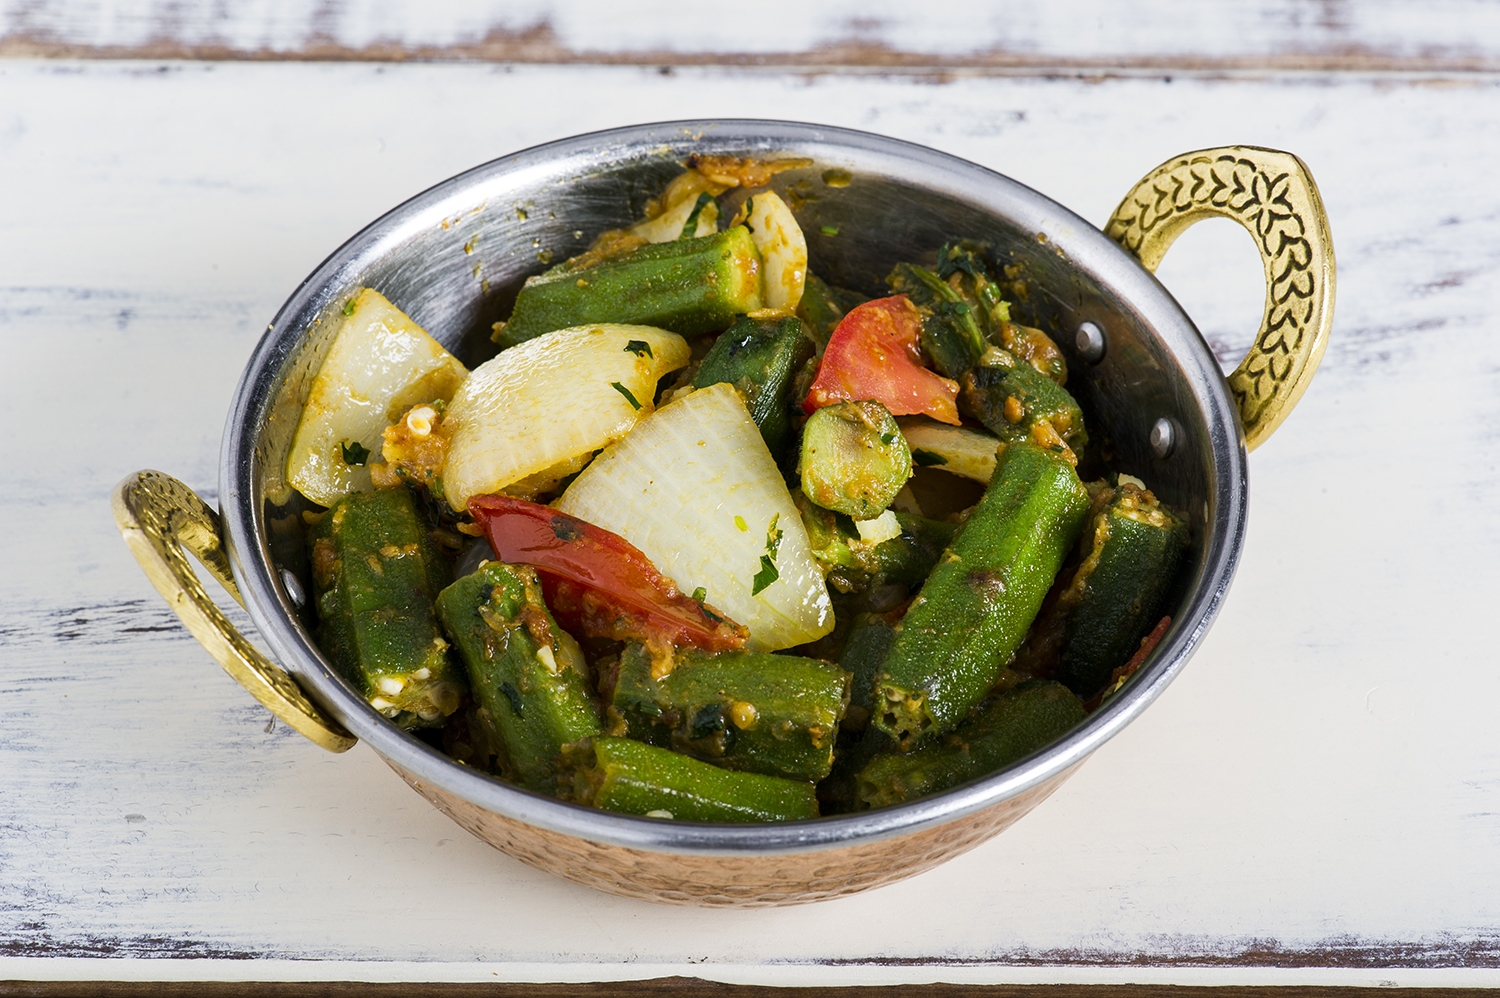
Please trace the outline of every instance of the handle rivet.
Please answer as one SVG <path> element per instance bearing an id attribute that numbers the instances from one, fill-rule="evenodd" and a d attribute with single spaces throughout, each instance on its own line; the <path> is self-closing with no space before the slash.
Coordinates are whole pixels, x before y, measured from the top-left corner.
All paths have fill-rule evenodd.
<path id="1" fill-rule="evenodd" d="M 1151 428 L 1149 440 L 1153 451 L 1158 458 L 1167 458 L 1171 453 L 1176 443 L 1176 433 L 1174 424 L 1170 419 L 1163 417 L 1157 419 Z"/>
<path id="2" fill-rule="evenodd" d="M 281 569 L 280 574 L 281 580 L 285 588 L 288 598 L 296 608 L 303 609 L 306 605 L 306 595 L 300 581 L 294 573 L 287 569 Z"/>
<path id="3" fill-rule="evenodd" d="M 1075 337 L 1075 345 L 1078 352 L 1085 361 L 1091 364 L 1095 364 L 1102 360 L 1105 354 L 1106 344 L 1104 333 L 1097 325 L 1091 322 L 1084 322 L 1078 327 Z"/>

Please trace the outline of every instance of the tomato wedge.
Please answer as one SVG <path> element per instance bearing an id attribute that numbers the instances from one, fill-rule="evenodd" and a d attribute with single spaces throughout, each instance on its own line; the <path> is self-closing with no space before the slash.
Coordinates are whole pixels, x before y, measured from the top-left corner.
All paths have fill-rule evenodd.
<path id="1" fill-rule="evenodd" d="M 715 652 L 743 647 L 749 632 L 681 593 L 671 580 L 661 575 L 641 551 L 617 534 L 551 508 L 501 494 L 474 497 L 467 510 L 485 530 L 495 554 L 502 562 L 534 566 L 541 577 L 549 608 L 563 627 L 593 637 L 640 640 L 651 646 L 688 644 Z"/>
<path id="2" fill-rule="evenodd" d="M 875 400 L 883 404 L 893 415 L 922 414 L 955 426 L 961 423 L 956 406 L 958 384 L 922 366 L 919 345 L 921 315 L 905 294 L 865 302 L 847 313 L 832 333 L 814 381 L 802 406 L 808 414 L 824 406 L 843 401 Z"/>

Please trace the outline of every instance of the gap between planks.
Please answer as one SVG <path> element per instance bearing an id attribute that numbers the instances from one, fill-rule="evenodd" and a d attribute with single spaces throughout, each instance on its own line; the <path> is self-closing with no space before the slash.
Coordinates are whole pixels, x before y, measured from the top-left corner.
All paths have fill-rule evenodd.
<path id="1" fill-rule="evenodd" d="M 1500 57 L 1437 51 L 1416 55 L 1398 55 L 1354 44 L 1312 52 L 1195 56 L 1172 53 L 1073 57 L 992 49 L 953 55 L 904 51 L 879 43 L 838 42 L 801 51 L 763 53 L 654 50 L 622 51 L 575 50 L 559 43 L 551 29 L 544 25 L 518 31 L 495 29 L 476 42 L 430 45 L 379 42 L 358 47 L 315 38 L 294 49 L 250 48 L 215 42 L 199 43 L 165 36 L 140 44 L 89 45 L 60 40 L 48 34 L 22 31 L 0 36 L 0 58 L 160 61 L 165 60 L 252 62 L 462 62 L 552 65 L 605 65 L 671 68 L 682 67 L 764 68 L 797 73 L 881 73 L 923 76 L 968 75 L 1058 75 L 1096 77 L 1173 74 L 1224 75 L 1293 73 L 1459 75 L 1500 73 Z"/>
<path id="2" fill-rule="evenodd" d="M 0 995 L 45 998 L 251 998 L 344 998 L 348 996 L 401 996 L 405 998 L 522 998 L 763 998 L 1025 998 L 1349 998 L 1369 995 L 1370 987 L 1277 986 L 1045 985 L 965 985 L 953 984 L 791 987 L 728 984 L 696 978 L 673 977 L 650 980 L 594 983 L 447 983 L 437 984 L 346 982 L 0 982 Z M 1492 989 L 1380 987 L 1380 998 L 1479 998 L 1500 993 Z"/>

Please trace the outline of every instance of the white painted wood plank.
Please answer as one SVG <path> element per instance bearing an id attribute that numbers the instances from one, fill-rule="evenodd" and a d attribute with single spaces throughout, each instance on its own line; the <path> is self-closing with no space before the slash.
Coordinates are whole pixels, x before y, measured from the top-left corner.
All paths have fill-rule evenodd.
<path id="1" fill-rule="evenodd" d="M 87 50 L 228 57 L 302 55 L 377 58 L 472 58 L 533 61 L 600 60 L 650 61 L 764 59 L 874 65 L 927 60 L 986 65 L 1044 62 L 1137 63 L 1369 65 L 1399 63 L 1494 69 L 1500 56 L 1500 8 L 1484 0 L 1437 0 L 1417 6 L 1397 0 L 1333 3 L 1272 0 L 1205 6 L 1192 0 L 1152 0 L 1125 4 L 1104 0 L 1077 0 L 1040 4 L 953 0 L 940 11 L 897 0 L 845 0 L 811 5 L 790 0 L 765 0 L 744 16 L 727 16 L 720 6 L 645 0 L 342 0 L 316 4 L 287 0 L 234 4 L 195 0 L 34 0 L 10 5 L 0 16 L 0 49 L 14 53 Z"/>
<path id="2" fill-rule="evenodd" d="M 1500 585 L 1490 511 L 1499 440 L 1500 196 L 1477 165 L 1500 153 L 1495 81 L 1468 78 L 1432 85 L 1381 78 L 961 79 L 946 83 L 739 71 L 328 65 L 174 65 L 0 62 L 0 283 L 0 416 L 8 474 L 0 479 L 0 643 L 0 767 L 0 957 L 161 955 L 466 964 L 565 979 L 691 964 L 706 977 L 787 981 L 795 972 L 910 981 L 899 961 L 936 962 L 926 979 L 1015 980 L 1052 965 L 1133 980 L 1132 960 L 1164 968 L 1176 982 L 1250 982 L 1255 967 L 1289 968 L 1278 981 L 1328 982 L 1310 967 L 1336 962 L 1376 981 L 1394 965 L 1476 970 L 1463 981 L 1500 983 L 1500 754 L 1488 732 L 1496 685 L 1487 607 Z M 1252 458 L 1252 529 L 1230 601 L 1199 656 L 1167 694 L 1040 809 L 994 842 L 927 875 L 859 898 L 782 911 L 708 912 L 659 908 L 594 894 L 537 874 L 471 839 L 412 794 L 365 748 L 332 758 L 279 729 L 175 627 L 112 531 L 106 492 L 126 472 L 151 465 L 211 492 L 219 432 L 231 388 L 264 323 L 305 272 L 362 224 L 417 190 L 500 153 L 588 128 L 716 113 L 810 118 L 922 141 L 1011 174 L 1101 222 L 1136 177 L 1175 152 L 1234 141 L 1291 148 L 1312 166 L 1327 201 L 1341 265 L 1338 316 L 1325 366 L 1293 419 Z M 1231 344 L 1254 317 L 1257 279 L 1203 257 L 1238 234 L 1193 232 L 1162 269 L 1212 336 Z"/>

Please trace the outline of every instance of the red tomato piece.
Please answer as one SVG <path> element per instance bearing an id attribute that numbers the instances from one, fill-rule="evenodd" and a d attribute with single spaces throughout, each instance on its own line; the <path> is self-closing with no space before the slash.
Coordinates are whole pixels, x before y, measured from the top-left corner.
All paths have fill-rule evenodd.
<path id="1" fill-rule="evenodd" d="M 899 295 L 866 302 L 849 311 L 832 333 L 814 381 L 802 406 L 807 414 L 835 402 L 873 400 L 880 402 L 894 415 L 922 414 L 955 426 L 961 423 L 956 406 L 959 385 L 922 366 L 919 345 L 921 317 L 906 295 Z"/>
<path id="2" fill-rule="evenodd" d="M 714 652 L 742 647 L 748 636 L 747 629 L 712 612 L 697 601 L 682 594 L 671 580 L 661 575 L 644 554 L 619 535 L 546 506 L 499 494 L 471 498 L 467 509 L 484 530 L 496 555 L 502 562 L 534 566 L 541 578 L 550 609 L 563 627 L 593 637 L 640 640 L 652 646 L 689 644 Z"/>

